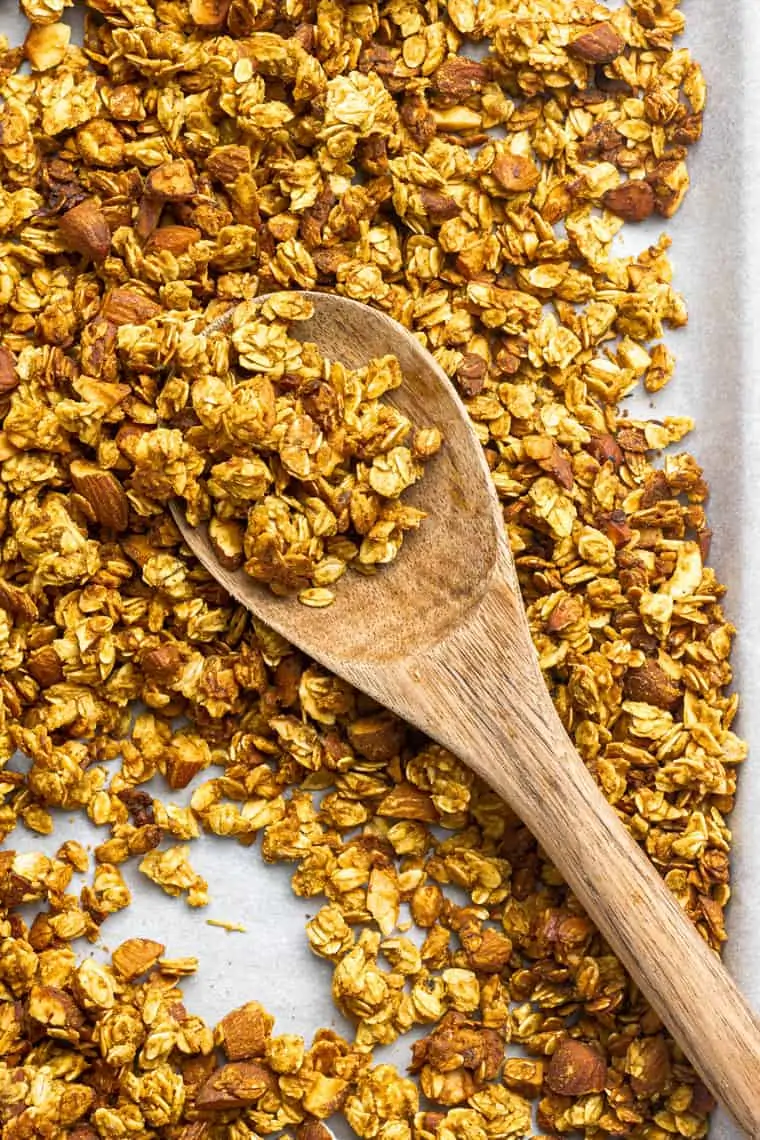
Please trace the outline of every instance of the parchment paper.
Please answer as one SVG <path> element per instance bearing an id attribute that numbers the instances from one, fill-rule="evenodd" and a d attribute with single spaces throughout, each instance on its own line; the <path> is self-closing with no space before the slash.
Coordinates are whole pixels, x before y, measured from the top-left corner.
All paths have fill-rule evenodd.
<path id="1" fill-rule="evenodd" d="M 686 443 L 704 467 L 712 492 L 709 514 L 714 533 L 711 560 L 729 589 L 726 608 L 740 631 L 733 659 L 742 708 L 737 729 L 750 741 L 751 756 L 741 775 L 737 809 L 732 817 L 734 897 L 730 907 L 727 964 L 755 1008 L 760 1010 L 760 831 L 755 822 L 760 809 L 760 441 L 760 266 L 760 4 L 755 0 L 683 0 L 689 26 L 685 41 L 705 68 L 710 90 L 705 136 L 689 158 L 693 186 L 680 213 L 666 225 L 672 237 L 676 284 L 686 296 L 690 313 L 689 328 L 668 338 L 678 357 L 678 371 L 670 387 L 653 399 L 631 398 L 631 414 L 689 414 L 697 420 L 697 431 Z M 104 924 L 104 944 L 93 951 L 100 956 L 125 938 L 139 934 L 164 940 L 169 956 L 199 955 L 199 973 L 184 983 L 188 1008 L 213 1022 L 243 1000 L 260 999 L 277 1018 L 276 1032 L 297 1032 L 308 1038 L 321 1025 L 347 1031 L 330 998 L 331 967 L 309 953 L 303 927 L 321 902 L 296 898 L 290 891 L 288 866 L 263 866 L 257 847 L 247 849 L 205 836 L 191 845 L 192 863 L 208 880 L 213 902 L 203 911 L 191 911 L 180 900 L 169 900 L 128 866 L 124 870 L 134 895 L 133 906 Z M 95 844 L 103 836 L 79 817 L 59 816 L 55 835 L 46 841 L 19 828 L 12 838 L 15 848 L 54 850 L 68 837 Z M 0 31 L 19 43 L 26 27 L 13 0 L 0 0 Z M 661 225 L 626 227 L 626 244 L 633 250 L 655 238 Z M 402 1070 L 408 1062 L 409 1036 L 395 1047 L 377 1050 L 377 1060 L 393 1060 Z M 738 1140 L 741 1134 L 719 1112 L 711 1130 L 711 1140 Z M 247 933 L 231 933 L 206 925 L 207 918 L 243 923 Z"/>

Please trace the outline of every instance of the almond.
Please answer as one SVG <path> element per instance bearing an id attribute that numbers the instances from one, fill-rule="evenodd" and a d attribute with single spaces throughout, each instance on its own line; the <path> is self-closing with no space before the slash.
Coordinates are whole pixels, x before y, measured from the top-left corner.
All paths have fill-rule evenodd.
<path id="1" fill-rule="evenodd" d="M 100 524 L 116 531 L 123 531 L 127 529 L 129 514 L 129 504 L 125 491 L 113 473 L 85 460 L 74 460 L 70 466 L 70 473 L 74 489 L 84 497 L 91 506 L 97 520 Z"/>
<path id="2" fill-rule="evenodd" d="M 460 931 L 460 937 L 468 963 L 472 970 L 487 974 L 501 974 L 506 967 L 512 954 L 512 942 L 506 935 L 496 930 L 485 928 L 475 932 Z"/>
<path id="3" fill-rule="evenodd" d="M 305 1122 L 298 1127 L 296 1133 L 296 1140 L 335 1140 L 334 1136 L 326 1126 L 319 1121 L 314 1120 Z"/>
<path id="4" fill-rule="evenodd" d="M 111 232 L 105 217 L 100 207 L 94 199 L 86 199 L 62 215 L 59 221 L 59 229 L 68 247 L 94 261 L 101 261 L 109 254 L 111 243 Z"/>
<path id="5" fill-rule="evenodd" d="M 190 0 L 190 16 L 197 27 L 214 29 L 221 27 L 225 20 L 230 6 L 230 0 Z"/>
<path id="6" fill-rule="evenodd" d="M 175 255 L 183 254 L 201 238 L 201 232 L 197 228 L 178 225 L 166 225 L 156 230 L 152 235 L 146 246 L 146 253 L 167 251 Z"/>
<path id="7" fill-rule="evenodd" d="M 0 577 L 0 606 L 12 616 L 16 622 L 35 621 L 39 615 L 39 610 L 28 589 L 16 586 Z"/>
<path id="8" fill-rule="evenodd" d="M 602 199 L 603 205 L 609 210 L 625 220 L 631 222 L 640 222 L 651 216 L 655 207 L 655 194 L 648 182 L 641 180 L 635 180 L 631 179 L 621 185 L 606 192 Z"/>
<path id="9" fill-rule="evenodd" d="M 540 172 L 532 160 L 524 156 L 509 153 L 499 155 L 493 164 L 491 171 L 492 175 L 503 189 L 511 193 L 521 193 L 533 190 L 540 180 Z"/>
<path id="10" fill-rule="evenodd" d="M 162 684 L 171 683 L 179 674 L 182 664 L 182 653 L 178 646 L 167 643 L 144 652 L 140 659 L 140 664 L 145 674 L 150 680 Z"/>
<path id="11" fill-rule="evenodd" d="M 196 754 L 189 755 L 178 749 L 173 749 L 166 757 L 166 779 L 169 787 L 173 790 L 185 789 L 199 773 L 205 769 L 207 762 L 204 758 Z"/>
<path id="12" fill-rule="evenodd" d="M 61 661 L 51 644 L 40 648 L 30 655 L 27 661 L 27 667 L 30 674 L 42 688 L 47 688 L 53 685 L 60 683 L 64 680 L 64 675 Z"/>
<path id="13" fill-rule="evenodd" d="M 214 179 L 224 184 L 232 183 L 240 174 L 251 173 L 251 152 L 246 146 L 228 145 L 214 148 L 209 154 L 205 164 L 207 173 Z"/>
<path id="14" fill-rule="evenodd" d="M 459 215 L 461 209 L 452 197 L 438 191 L 422 187 L 419 192 L 421 202 L 426 215 L 434 225 L 438 225 Z"/>
<path id="15" fill-rule="evenodd" d="M 161 312 L 161 306 L 149 298 L 138 292 L 124 288 L 117 288 L 110 291 L 107 295 L 101 310 L 101 316 L 118 326 L 126 324 L 144 324 Z"/>
<path id="16" fill-rule="evenodd" d="M 244 560 L 243 546 L 244 538 L 244 528 L 234 520 L 225 520 L 214 517 L 210 522 L 208 528 L 208 534 L 211 545 L 221 566 L 228 571 L 238 570 L 243 564 Z"/>
<path id="17" fill-rule="evenodd" d="M 641 668 L 628 670 L 624 684 L 624 691 L 627 699 L 636 702 L 642 702 L 663 709 L 670 709 L 677 704 L 682 695 L 680 688 L 668 675 L 656 660 L 647 660 Z"/>
<path id="18" fill-rule="evenodd" d="M 560 1042 L 551 1058 L 546 1076 L 546 1083 L 552 1092 L 565 1096 L 578 1096 L 604 1091 L 607 1075 L 607 1067 L 605 1061 L 591 1046 L 571 1038 L 566 1038 Z"/>
<path id="19" fill-rule="evenodd" d="M 115 437 L 115 442 L 120 452 L 134 463 L 135 459 L 135 449 L 139 439 L 152 429 L 147 425 L 128 422 L 121 425 L 118 430 Z"/>
<path id="20" fill-rule="evenodd" d="M 164 206 L 164 200 L 146 193 L 141 198 L 135 223 L 135 233 L 140 241 L 147 241 L 156 229 L 160 221 Z"/>
<path id="21" fill-rule="evenodd" d="M 405 736 L 405 726 L 393 714 L 386 712 L 380 713 L 355 720 L 348 727 L 349 740 L 355 749 L 368 760 L 381 763 L 390 760 L 400 752 Z"/>
<path id="22" fill-rule="evenodd" d="M 671 1065 L 669 1049 L 665 1038 L 661 1035 L 634 1040 L 628 1048 L 625 1068 L 630 1077 L 631 1086 L 637 1096 L 651 1097 L 664 1092 L 671 1078 Z"/>
<path id="23" fill-rule="evenodd" d="M 222 1047 L 229 1060 L 234 1061 L 249 1059 L 264 1056 L 275 1020 L 256 1002 L 250 1002 L 245 1005 L 232 1011 L 221 1020 L 218 1027 L 220 1034 Z"/>
<path id="24" fill-rule="evenodd" d="M 625 47 L 625 42 L 610 22 L 604 21 L 591 26 L 573 40 L 567 47 L 568 54 L 589 64 L 602 65 L 611 62 L 621 55 Z"/>
<path id="25" fill-rule="evenodd" d="M 586 451 L 601 465 L 611 461 L 616 470 L 624 463 L 623 452 L 615 437 L 607 433 L 591 432 L 591 439 L 584 446 Z"/>
<path id="26" fill-rule="evenodd" d="M 197 1095 L 196 1106 L 200 1111 L 221 1111 L 254 1105 L 268 1092 L 277 1091 L 277 1082 L 271 1071 L 255 1061 L 231 1062 L 221 1067 L 203 1084 Z"/>
<path id="27" fill-rule="evenodd" d="M 146 191 L 149 196 L 165 201 L 182 202 L 193 198 L 196 193 L 196 185 L 190 164 L 185 160 L 180 159 L 163 163 L 151 170 L 146 181 Z"/>
<path id="28" fill-rule="evenodd" d="M 19 379 L 16 368 L 15 360 L 11 352 L 4 347 L 0 346 L 0 398 L 12 392 L 19 385 Z"/>
<path id="29" fill-rule="evenodd" d="M 583 618 L 584 609 L 582 599 L 575 595 L 566 595 L 559 600 L 546 621 L 547 632 L 557 633 L 570 628 Z"/>
<path id="30" fill-rule="evenodd" d="M 165 946 L 159 942 L 142 938 L 131 938 L 122 943 L 112 954 L 112 960 L 114 968 L 121 977 L 129 981 L 147 972 L 165 954 Z"/>
<path id="31" fill-rule="evenodd" d="M 485 359 L 477 353 L 468 352 L 463 354 L 463 358 L 456 372 L 456 379 L 461 392 L 465 397 L 473 397 L 479 394 L 484 385 L 487 371 L 487 364 Z"/>
<path id="32" fill-rule="evenodd" d="M 469 58 L 454 56 L 444 61 L 433 74 L 432 80 L 435 91 L 444 96 L 457 100 L 462 100 L 481 91 L 489 76 L 489 69 L 486 64 Z"/>
<path id="33" fill-rule="evenodd" d="M 628 518 L 623 510 L 618 508 L 608 512 L 600 512 L 596 519 L 596 525 L 613 544 L 617 548 L 624 546 L 632 538 L 633 532 L 628 522 Z"/>

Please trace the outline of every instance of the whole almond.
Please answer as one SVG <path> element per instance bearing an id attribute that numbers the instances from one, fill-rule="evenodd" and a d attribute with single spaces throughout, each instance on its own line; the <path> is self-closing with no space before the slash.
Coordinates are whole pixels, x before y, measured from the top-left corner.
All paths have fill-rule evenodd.
<path id="1" fill-rule="evenodd" d="M 140 659 L 140 663 L 145 674 L 150 680 L 160 683 L 168 683 L 175 679 L 179 674 L 182 664 L 182 655 L 178 647 L 170 643 L 166 643 L 145 652 Z"/>
<path id="2" fill-rule="evenodd" d="M 534 189 L 539 181 L 541 175 L 532 160 L 524 156 L 513 154 L 502 154 L 497 157 L 491 169 L 491 174 L 503 189 L 512 193 L 522 193 Z"/>
<path id="3" fill-rule="evenodd" d="M 85 498 L 90 505 L 99 523 L 116 531 L 127 530 L 129 514 L 129 504 L 125 491 L 113 473 L 85 460 L 74 460 L 69 467 L 74 489 Z"/>
<path id="4" fill-rule="evenodd" d="M 621 185 L 606 192 L 602 199 L 603 205 L 612 212 L 629 222 L 640 222 L 651 216 L 655 207 L 655 195 L 649 183 L 641 180 L 629 180 Z"/>
<path id="5" fill-rule="evenodd" d="M 146 246 L 146 253 L 167 251 L 175 255 L 183 254 L 201 238 L 201 232 L 197 228 L 179 225 L 166 225 L 156 230 L 150 238 Z"/>
<path id="6" fill-rule="evenodd" d="M 144 295 L 133 290 L 122 288 L 118 288 L 111 291 L 106 297 L 101 310 L 101 316 L 118 326 L 126 324 L 143 324 L 161 312 L 161 306 Z"/>
<path id="7" fill-rule="evenodd" d="M 94 199 L 86 199 L 62 215 L 59 221 L 59 229 L 68 247 L 94 261 L 101 261 L 109 254 L 111 243 L 111 232 L 105 217 L 100 207 Z"/>
<path id="8" fill-rule="evenodd" d="M 441 95 L 458 100 L 465 99 L 482 90 L 484 83 L 488 80 L 489 70 L 485 63 L 464 57 L 453 56 L 443 62 L 434 73 L 432 79 L 434 89 Z"/>
<path id="9" fill-rule="evenodd" d="M 546 1083 L 553 1093 L 565 1096 L 579 1096 L 603 1091 L 606 1082 L 607 1068 L 605 1061 L 591 1046 L 570 1038 L 561 1041 L 551 1058 L 546 1076 Z"/>
<path id="10" fill-rule="evenodd" d="M 621 55 L 625 47 L 625 41 L 611 24 L 605 21 L 593 25 L 574 39 L 568 46 L 567 50 L 570 55 L 590 64 L 601 65 L 611 62 Z"/>
<path id="11" fill-rule="evenodd" d="M 19 383 L 19 379 L 16 368 L 15 360 L 11 352 L 4 347 L 0 346 L 0 397 L 7 395 L 15 389 Z"/>
<path id="12" fill-rule="evenodd" d="M 648 660 L 639 668 L 629 670 L 625 678 L 624 691 L 627 699 L 636 702 L 641 702 L 664 709 L 672 709 L 682 696 L 681 690 L 656 660 Z"/>
<path id="13" fill-rule="evenodd" d="M 27 660 L 28 671 L 42 688 L 47 688 L 65 680 L 61 661 L 52 645 L 46 645 L 33 652 Z"/>

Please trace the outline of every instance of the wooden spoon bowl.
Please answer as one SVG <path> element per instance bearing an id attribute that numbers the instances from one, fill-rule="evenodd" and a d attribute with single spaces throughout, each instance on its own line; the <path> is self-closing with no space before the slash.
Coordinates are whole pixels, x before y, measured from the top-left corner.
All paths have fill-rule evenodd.
<path id="1" fill-rule="evenodd" d="M 391 662 L 440 641 L 485 595 L 498 561 L 501 511 L 482 451 L 462 405 L 447 377 L 417 339 L 383 313 L 330 294 L 306 293 L 316 306 L 312 319 L 293 324 L 290 335 L 316 344 L 322 354 L 355 369 L 392 351 L 398 358 L 407 383 L 390 394 L 389 401 L 414 423 L 439 427 L 444 437 L 444 448 L 426 467 L 424 477 L 405 494 L 404 501 L 428 512 L 431 517 L 405 537 L 403 552 L 392 564 L 367 577 L 349 570 L 338 582 L 330 612 L 301 605 L 292 597 L 278 597 L 243 571 L 223 572 L 202 527 L 189 534 L 183 515 L 175 507 L 175 514 L 195 554 L 235 597 L 275 629 L 336 672 L 345 672 L 345 664 Z M 231 325 L 232 311 L 213 322 L 217 329 Z"/>
<path id="2" fill-rule="evenodd" d="M 457 754 L 507 800 L 533 832 L 709 1086 L 749 1135 L 760 1138 L 760 1026 L 718 960 L 685 916 L 594 781 L 562 727 L 542 677 L 531 640 L 497 499 L 480 446 L 465 410 L 447 377 L 411 333 L 377 310 L 331 294 L 306 293 L 314 304 L 314 317 L 293 327 L 300 339 L 315 342 L 323 355 L 355 367 L 390 352 L 398 357 L 406 380 L 391 399 L 414 423 L 441 428 L 445 443 L 407 499 L 429 513 L 420 530 L 408 536 L 396 562 L 368 578 L 349 571 L 339 582 L 332 606 L 313 610 L 292 597 L 277 597 L 242 571 L 229 572 L 219 564 L 204 527 L 190 528 L 178 503 L 171 508 L 188 547 L 228 592 L 286 639 Z M 229 314 L 214 323 L 223 329 Z"/>

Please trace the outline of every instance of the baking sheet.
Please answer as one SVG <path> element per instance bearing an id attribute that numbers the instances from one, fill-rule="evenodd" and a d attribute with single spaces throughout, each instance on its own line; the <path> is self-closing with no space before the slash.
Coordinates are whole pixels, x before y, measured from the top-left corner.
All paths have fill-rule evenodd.
<path id="1" fill-rule="evenodd" d="M 727 964 L 755 1008 L 760 1010 L 760 834 L 754 820 L 760 804 L 760 441 L 760 319 L 755 312 L 755 299 L 760 300 L 760 207 L 754 204 L 760 177 L 760 8 L 756 0 L 683 0 L 689 26 L 685 41 L 705 69 L 711 93 L 704 139 L 690 154 L 692 189 L 677 217 L 669 222 L 677 286 L 684 292 L 690 309 L 690 327 L 668 338 L 679 359 L 674 382 L 653 400 L 633 398 L 628 404 L 633 414 L 689 414 L 697 420 L 697 429 L 688 444 L 704 467 L 712 492 L 709 512 L 714 533 L 712 561 L 729 590 L 726 605 L 740 632 L 733 659 L 742 705 L 738 729 L 749 740 L 752 755 L 741 776 L 738 804 L 734 817 L 734 898 L 730 907 Z M 134 863 L 123 869 L 134 895 L 133 906 L 107 920 L 97 955 L 138 934 L 163 940 L 171 957 L 195 954 L 201 959 L 198 974 L 184 983 L 188 1007 L 212 1023 L 243 1000 L 260 999 L 277 1018 L 276 1032 L 300 1033 L 308 1039 L 320 1025 L 348 1031 L 330 998 L 331 966 L 310 954 L 303 927 L 320 902 L 295 898 L 290 889 L 290 869 L 283 865 L 263 867 L 258 850 L 205 836 L 192 844 L 192 864 L 208 879 L 212 901 L 208 908 L 195 912 L 138 878 Z M 55 836 L 45 839 L 18 829 L 12 840 L 15 848 L 54 851 L 68 837 L 95 844 L 103 836 L 77 817 L 59 816 Z M 26 26 L 12 0 L 0 0 L 0 31 L 17 43 Z M 392 1060 L 402 1069 L 408 1064 L 409 1035 L 396 1046 L 375 1051 L 377 1060 Z M 654 239 L 660 226 L 626 227 L 626 243 L 633 249 Z M 742 1134 L 719 1112 L 711 1130 L 711 1140 L 735 1140 Z M 231 933 L 207 925 L 207 918 L 242 923 L 246 933 Z"/>

